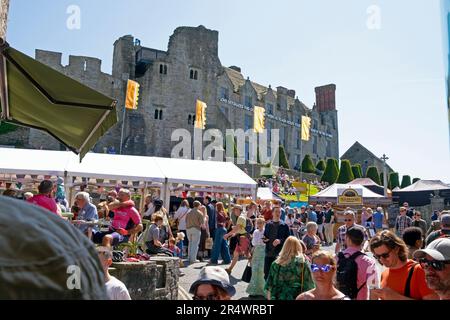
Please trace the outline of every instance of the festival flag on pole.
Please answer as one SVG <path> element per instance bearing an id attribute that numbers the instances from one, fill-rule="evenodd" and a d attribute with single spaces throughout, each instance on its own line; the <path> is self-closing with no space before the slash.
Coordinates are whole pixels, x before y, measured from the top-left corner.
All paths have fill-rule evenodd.
<path id="1" fill-rule="evenodd" d="M 203 102 L 199 100 L 197 100 L 196 107 L 196 113 L 195 124 L 195 128 L 200 129 L 205 129 L 206 123 L 206 110 L 207 106 L 206 103 Z"/>
<path id="2" fill-rule="evenodd" d="M 132 80 L 128 80 L 126 97 L 126 101 L 125 103 L 126 109 L 136 110 L 137 109 L 139 94 L 139 90 L 140 86 L 137 82 Z"/>
<path id="3" fill-rule="evenodd" d="M 254 109 L 254 132 L 257 133 L 262 133 L 265 128 L 265 109 L 261 107 L 257 106 L 255 106 Z"/>
<path id="4" fill-rule="evenodd" d="M 309 141 L 310 139 L 310 132 L 311 122 L 311 118 L 306 116 L 302 116 L 302 120 L 301 135 L 301 139 L 305 141 Z"/>

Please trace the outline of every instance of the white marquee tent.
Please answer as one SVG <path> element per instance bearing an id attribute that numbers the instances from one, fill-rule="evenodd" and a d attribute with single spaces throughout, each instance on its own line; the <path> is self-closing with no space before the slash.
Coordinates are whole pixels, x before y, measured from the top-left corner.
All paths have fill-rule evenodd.
<path id="1" fill-rule="evenodd" d="M 256 191 L 257 185 L 254 180 L 232 163 L 225 162 L 164 158 L 88 153 L 80 164 L 78 157 L 69 151 L 55 151 L 33 150 L 0 148 L 0 175 L 48 175 L 64 177 L 67 185 L 72 183 L 72 177 L 79 177 L 99 179 L 108 179 L 160 183 L 162 187 L 162 196 L 166 205 L 169 203 L 171 187 L 175 184 L 185 184 L 198 187 L 206 187 L 221 193 L 229 193 L 250 195 L 256 198 Z"/>

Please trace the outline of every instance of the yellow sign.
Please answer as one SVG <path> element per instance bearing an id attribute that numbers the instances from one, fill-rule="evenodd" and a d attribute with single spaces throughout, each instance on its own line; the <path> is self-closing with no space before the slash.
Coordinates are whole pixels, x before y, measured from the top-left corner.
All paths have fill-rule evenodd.
<path id="1" fill-rule="evenodd" d="M 242 205 L 248 205 L 254 200 L 250 199 L 238 199 L 237 202 L 237 204 Z"/>
<path id="2" fill-rule="evenodd" d="M 195 124 L 195 128 L 200 129 L 205 129 L 206 123 L 206 110 L 207 106 L 206 103 L 203 102 L 199 100 L 197 100 L 196 107 L 196 113 Z"/>
<path id="3" fill-rule="evenodd" d="M 338 204 L 353 205 L 362 205 L 363 203 L 363 197 L 359 194 L 363 194 L 362 193 L 358 193 L 358 190 L 352 189 L 338 189 Z"/>
<path id="4" fill-rule="evenodd" d="M 302 194 L 307 194 L 308 190 L 308 184 L 306 183 L 297 182 L 293 182 L 292 185 L 296 190 Z"/>
<path id="5" fill-rule="evenodd" d="M 310 117 L 302 116 L 302 120 L 301 135 L 301 139 L 304 141 L 309 141 L 310 139 L 310 135 L 311 119 Z"/>
<path id="6" fill-rule="evenodd" d="M 125 103 L 126 109 L 136 110 L 138 105 L 139 91 L 140 86 L 137 82 L 132 80 L 128 80 L 127 88 L 126 99 Z"/>
<path id="7" fill-rule="evenodd" d="M 254 109 L 254 132 L 257 133 L 262 133 L 265 127 L 264 120 L 265 122 L 265 109 L 261 107 L 257 106 L 255 106 Z"/>

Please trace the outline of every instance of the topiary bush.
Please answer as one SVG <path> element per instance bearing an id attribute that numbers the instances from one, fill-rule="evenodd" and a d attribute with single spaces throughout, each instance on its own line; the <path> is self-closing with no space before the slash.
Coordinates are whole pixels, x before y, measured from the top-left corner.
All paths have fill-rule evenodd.
<path id="1" fill-rule="evenodd" d="M 409 175 L 403 175 L 402 179 L 401 186 L 402 189 L 408 187 L 406 186 L 410 186 L 412 183 L 411 184 L 411 179 Z"/>
<path id="2" fill-rule="evenodd" d="M 335 183 L 339 174 L 339 168 L 337 167 L 335 159 L 331 158 L 330 157 L 327 161 L 325 170 L 321 178 L 321 181 L 326 182 L 328 182 L 330 185 Z"/>
<path id="3" fill-rule="evenodd" d="M 399 178 L 399 174 L 396 172 L 392 172 L 389 174 L 389 178 L 388 187 L 391 191 L 392 190 L 397 187 L 400 187 Z"/>
<path id="4" fill-rule="evenodd" d="M 345 184 L 355 179 L 352 171 L 350 161 L 348 160 L 343 160 L 342 159 L 341 164 L 339 175 L 336 182 L 338 183 Z"/>
<path id="5" fill-rule="evenodd" d="M 380 175 L 378 172 L 378 171 L 377 167 L 373 166 L 369 166 L 367 169 L 366 173 L 366 177 L 371 179 L 376 183 L 379 185 L 383 185 L 382 184 L 380 180 Z M 382 174 L 381 175 L 382 177 Z"/>
<path id="6" fill-rule="evenodd" d="M 314 173 L 316 172 L 313 161 L 312 160 L 310 156 L 310 155 L 306 154 L 302 162 L 301 169 L 302 172 L 309 173 Z"/>

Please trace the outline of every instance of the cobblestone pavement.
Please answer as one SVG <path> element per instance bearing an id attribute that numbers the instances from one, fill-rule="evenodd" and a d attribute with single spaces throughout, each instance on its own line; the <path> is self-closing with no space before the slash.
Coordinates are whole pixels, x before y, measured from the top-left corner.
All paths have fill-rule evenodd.
<path id="1" fill-rule="evenodd" d="M 247 259 L 241 259 L 237 264 L 233 270 L 230 277 L 231 283 L 235 286 L 236 290 L 236 294 L 233 298 L 233 300 L 249 300 L 247 292 L 246 294 L 247 283 L 241 280 L 241 278 L 247 263 Z M 191 285 L 197 278 L 200 271 L 203 267 L 207 265 L 207 262 L 198 262 L 180 269 L 180 271 L 184 273 L 184 276 L 180 277 L 179 282 L 180 287 L 187 293 Z M 321 249 L 325 250 L 334 252 L 335 244 L 333 246 L 323 247 Z M 381 265 L 377 264 L 378 270 L 381 274 L 382 269 Z M 225 269 L 229 265 L 223 265 L 219 264 L 218 266 Z M 372 253 L 366 253 L 370 256 L 372 256 Z"/>

